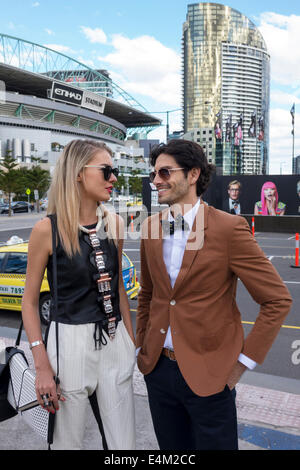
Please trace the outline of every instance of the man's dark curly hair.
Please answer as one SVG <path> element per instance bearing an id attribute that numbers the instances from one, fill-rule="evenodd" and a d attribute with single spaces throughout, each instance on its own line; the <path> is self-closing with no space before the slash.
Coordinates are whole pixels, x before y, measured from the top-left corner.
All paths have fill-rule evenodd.
<path id="1" fill-rule="evenodd" d="M 169 141 L 167 144 L 162 143 L 157 146 L 151 151 L 150 158 L 150 163 L 154 168 L 157 158 L 163 153 L 172 156 L 180 167 L 184 168 L 184 172 L 186 176 L 192 168 L 200 168 L 201 172 L 197 184 L 197 196 L 201 196 L 205 191 L 209 185 L 212 173 L 215 171 L 215 165 L 208 163 L 207 158 L 201 146 L 195 142 L 181 139 Z"/>

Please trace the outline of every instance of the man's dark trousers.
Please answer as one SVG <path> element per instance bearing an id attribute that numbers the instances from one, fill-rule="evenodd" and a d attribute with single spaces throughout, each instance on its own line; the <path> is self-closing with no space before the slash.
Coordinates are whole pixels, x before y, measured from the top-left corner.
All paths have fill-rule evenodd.
<path id="1" fill-rule="evenodd" d="M 235 399 L 235 390 L 231 391 L 227 385 L 223 391 L 207 397 L 200 397 L 191 390 L 185 381 L 176 362 L 164 356 L 161 356 L 154 370 L 145 377 L 151 414 L 158 443 L 161 450 L 238 450 L 237 421 Z"/>

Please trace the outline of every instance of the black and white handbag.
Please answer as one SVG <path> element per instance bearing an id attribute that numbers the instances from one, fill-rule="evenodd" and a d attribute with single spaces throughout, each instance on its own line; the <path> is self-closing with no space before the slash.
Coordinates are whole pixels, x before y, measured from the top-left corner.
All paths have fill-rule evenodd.
<path id="1" fill-rule="evenodd" d="M 49 445 L 53 443 L 54 421 L 55 415 L 42 408 L 37 401 L 35 386 L 35 370 L 31 368 L 27 359 L 24 351 L 18 348 L 20 341 L 23 325 L 21 322 L 18 336 L 14 347 L 6 347 L 6 363 L 9 365 L 10 377 L 7 394 L 7 399 L 9 403 L 17 412 L 21 414 L 25 422 L 46 441 Z M 57 313 L 57 293 L 56 248 L 56 231 L 55 222 L 51 216 L 53 255 L 53 293 L 54 309 Z M 59 374 L 58 348 L 58 324 L 55 320 L 56 336 L 57 368 L 55 380 L 58 385 L 59 382 L 58 376 Z"/>

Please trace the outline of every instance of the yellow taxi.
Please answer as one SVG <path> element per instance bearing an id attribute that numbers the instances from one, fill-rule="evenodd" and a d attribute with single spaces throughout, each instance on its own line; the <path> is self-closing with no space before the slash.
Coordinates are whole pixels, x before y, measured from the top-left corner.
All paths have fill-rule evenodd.
<path id="1" fill-rule="evenodd" d="M 21 243 L 24 241 L 13 236 L 6 246 L 0 246 L 0 309 L 21 311 L 21 304 L 26 278 L 28 243 Z M 139 291 L 140 286 L 137 279 L 135 266 L 127 255 L 123 251 L 122 262 L 122 272 L 125 289 L 129 298 L 132 299 L 136 298 Z M 40 293 L 39 308 L 40 317 L 43 324 L 48 324 L 50 315 L 50 309 L 51 297 L 49 287 L 46 270 L 42 281 Z"/>

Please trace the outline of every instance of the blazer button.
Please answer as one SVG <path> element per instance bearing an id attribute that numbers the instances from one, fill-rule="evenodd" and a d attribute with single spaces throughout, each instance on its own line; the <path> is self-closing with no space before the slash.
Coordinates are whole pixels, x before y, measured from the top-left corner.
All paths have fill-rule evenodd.
<path id="1" fill-rule="evenodd" d="M 167 333 L 166 332 L 164 329 L 160 329 L 160 333 L 163 334 Z"/>
<path id="2" fill-rule="evenodd" d="M 174 299 L 170 301 L 170 305 L 173 306 L 177 305 L 176 304 L 176 302 Z"/>

